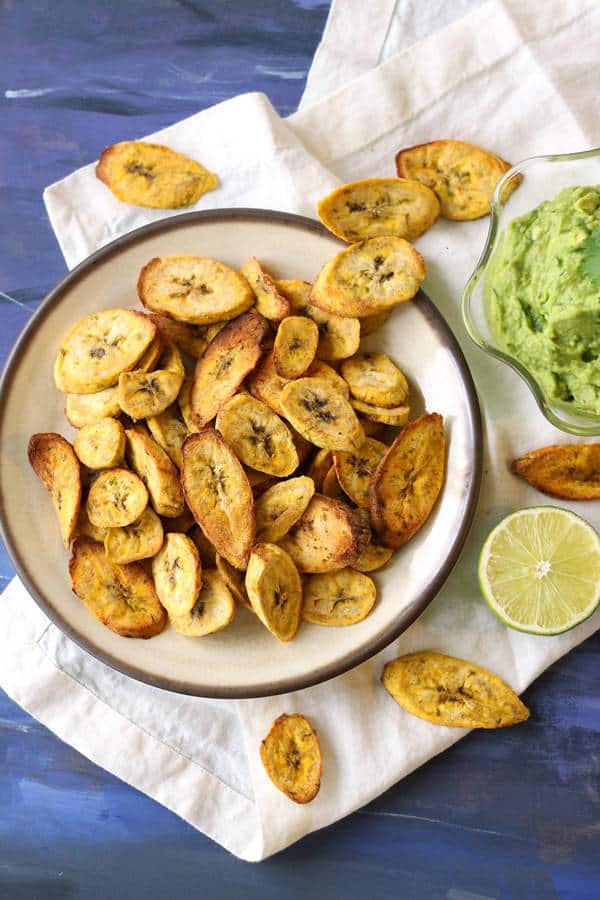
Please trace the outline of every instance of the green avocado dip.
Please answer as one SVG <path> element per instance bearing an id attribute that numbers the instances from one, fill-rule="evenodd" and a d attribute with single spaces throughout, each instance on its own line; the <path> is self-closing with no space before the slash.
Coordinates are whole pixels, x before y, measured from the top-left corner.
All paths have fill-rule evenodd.
<path id="1" fill-rule="evenodd" d="M 600 186 L 564 188 L 553 200 L 544 202 L 528 213 L 513 220 L 501 236 L 488 268 L 484 288 L 486 311 L 491 328 L 502 348 L 521 362 L 535 377 L 547 398 L 566 404 L 577 411 L 600 415 Z"/>

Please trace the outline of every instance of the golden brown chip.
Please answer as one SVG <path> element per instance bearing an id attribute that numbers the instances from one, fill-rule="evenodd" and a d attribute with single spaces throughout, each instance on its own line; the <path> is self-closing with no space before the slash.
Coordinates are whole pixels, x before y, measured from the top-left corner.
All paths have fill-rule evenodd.
<path id="1" fill-rule="evenodd" d="M 154 369 L 163 351 L 164 341 L 163 337 L 157 329 L 156 335 L 145 352 L 135 365 L 135 370 L 143 372 L 148 372 Z"/>
<path id="2" fill-rule="evenodd" d="M 360 449 L 350 452 L 335 451 L 334 456 L 335 471 L 340 485 L 347 496 L 358 506 L 365 509 L 369 509 L 369 488 L 372 476 L 378 464 L 389 449 L 386 445 L 372 438 L 366 438 Z"/>
<path id="3" fill-rule="evenodd" d="M 340 486 L 334 465 L 332 465 L 324 477 L 322 485 L 321 492 L 324 496 L 339 500 L 346 500 L 347 496 Z"/>
<path id="4" fill-rule="evenodd" d="M 165 536 L 163 545 L 152 561 L 152 570 L 156 591 L 160 601 L 170 615 L 176 617 L 190 612 L 197 601 L 202 582 L 202 571 L 198 551 L 194 543 L 186 534 L 170 533 Z"/>
<path id="5" fill-rule="evenodd" d="M 202 587 L 193 608 L 187 613 L 180 615 L 169 614 L 169 620 L 172 626 L 179 632 L 190 637 L 202 637 L 220 631 L 230 623 L 235 613 L 235 604 L 231 593 L 216 570 L 210 569 L 202 573 Z"/>
<path id="6" fill-rule="evenodd" d="M 371 178 L 341 186 L 318 202 L 317 211 L 322 222 L 334 235 L 349 243 L 386 235 L 393 235 L 413 241 L 427 231 L 437 220 L 440 214 L 440 203 L 435 193 L 421 182 L 404 178 Z"/>
<path id="7" fill-rule="evenodd" d="M 364 432 L 349 402 L 324 378 L 307 377 L 297 379 L 286 385 L 281 395 L 281 405 L 286 417 L 297 431 L 318 447 L 329 449 L 353 450 L 361 446 L 364 441 Z"/>
<path id="8" fill-rule="evenodd" d="M 252 611 L 252 607 L 246 591 L 244 574 L 234 567 L 224 558 L 216 554 L 216 567 L 224 583 L 227 587 L 235 600 Z"/>
<path id="9" fill-rule="evenodd" d="M 529 452 L 513 462 L 511 468 L 513 473 L 520 476 L 535 488 L 551 496 L 569 500 L 593 500 L 600 499 L 600 443 L 588 444 L 552 445 Z"/>
<path id="10" fill-rule="evenodd" d="M 300 572 L 318 573 L 332 571 L 353 565 L 369 542 L 371 537 L 370 529 L 363 516 L 343 502 L 315 493 L 304 513 L 283 539 L 279 543 L 292 558 Z"/>
<path id="11" fill-rule="evenodd" d="M 305 511 L 315 491 L 315 486 L 312 478 L 305 476 L 299 476 L 275 484 L 264 492 L 256 501 L 255 507 L 256 527 L 256 540 L 263 542 L 275 543 L 280 540 L 300 518 Z"/>
<path id="12" fill-rule="evenodd" d="M 317 356 L 323 360 L 334 361 L 352 356 L 358 349 L 361 335 L 361 326 L 358 319 L 326 313 L 310 301 L 311 283 L 299 281 L 278 281 L 277 285 L 289 301 L 294 315 L 308 317 L 316 323 L 319 331 L 319 339 L 317 351 Z"/>
<path id="13" fill-rule="evenodd" d="M 177 467 L 181 469 L 181 447 L 188 433 L 187 427 L 178 414 L 177 407 L 173 404 L 158 415 L 147 418 L 146 423 L 154 439 L 165 451 Z"/>
<path id="14" fill-rule="evenodd" d="M 376 587 L 371 578 L 351 568 L 346 568 L 339 571 L 310 575 L 306 580 L 304 586 L 304 600 L 302 612 L 303 619 L 314 624 L 329 626 L 345 626 L 355 624 L 363 620 L 371 611 L 376 601 Z"/>
<path id="15" fill-rule="evenodd" d="M 185 510 L 185 503 L 178 470 L 164 450 L 142 429 L 138 427 L 126 430 L 128 460 L 133 469 L 139 476 L 147 487 L 152 506 L 159 515 L 174 518 L 182 515 Z"/>
<path id="16" fill-rule="evenodd" d="M 374 571 L 384 566 L 391 558 L 394 552 L 391 548 L 382 547 L 374 543 L 369 543 L 357 560 L 353 563 L 353 568 L 364 573 Z"/>
<path id="17" fill-rule="evenodd" d="M 269 327 L 265 318 L 255 312 L 251 311 L 237 318 L 222 329 L 213 340 L 197 364 L 191 389 L 190 402 L 193 420 L 199 428 L 207 424 L 214 418 L 221 407 L 237 390 L 246 376 L 254 369 L 262 354 L 264 341 L 269 331 Z"/>
<path id="18" fill-rule="evenodd" d="M 391 311 L 387 311 L 363 317 L 359 320 L 360 324 L 360 338 L 366 337 L 375 332 L 385 325 L 391 315 Z"/>
<path id="19" fill-rule="evenodd" d="M 403 656 L 385 665 L 381 678 L 382 684 L 398 704 L 410 713 L 434 724 L 466 728 L 496 728 L 514 725 L 529 718 L 529 711 L 510 687 L 494 674 L 472 663 L 431 651 L 424 651 Z"/>
<path id="20" fill-rule="evenodd" d="M 68 394 L 66 398 L 65 411 L 66 418 L 74 428 L 82 428 L 87 425 L 94 424 L 105 418 L 118 416 L 121 411 L 118 396 L 118 384 L 95 393 L 85 394 Z"/>
<path id="21" fill-rule="evenodd" d="M 322 756 L 316 732 L 305 717 L 297 714 L 291 715 L 284 715 L 275 720 L 269 732 L 261 744 L 260 751 L 261 759 L 267 775 L 276 787 L 296 803 L 303 804 L 312 801 L 319 791 L 322 772 Z"/>
<path id="22" fill-rule="evenodd" d="M 396 157 L 397 172 L 401 176 L 421 182 L 433 190 L 439 197 L 442 217 L 455 220 L 470 220 L 489 214 L 492 195 L 497 183 L 509 168 L 510 164 L 491 153 L 475 145 L 455 140 L 437 140 L 401 150 Z"/>
<path id="23" fill-rule="evenodd" d="M 118 466 L 123 460 L 125 449 L 125 434 L 122 424 L 114 418 L 109 417 L 101 420 L 95 424 L 84 426 L 75 437 L 74 444 L 74 450 L 79 459 L 84 465 L 93 470 L 100 470 Z"/>
<path id="24" fill-rule="evenodd" d="M 200 430 L 193 421 L 190 400 L 191 392 L 193 381 L 193 375 L 187 375 L 184 379 L 177 400 L 178 405 L 184 422 L 189 433 L 194 433 Z"/>
<path id="25" fill-rule="evenodd" d="M 86 504 L 82 500 L 74 536 L 77 537 L 87 537 L 95 541 L 103 544 L 108 532 L 108 528 L 98 528 L 91 523 L 87 514 L 87 509 Z"/>
<path id="26" fill-rule="evenodd" d="M 302 582 L 296 566 L 288 554 L 280 547 L 271 543 L 256 543 L 253 548 L 249 559 L 245 582 L 247 594 L 254 612 L 277 639 L 283 642 L 291 641 L 296 633 L 300 622 L 302 603 Z"/>
<path id="27" fill-rule="evenodd" d="M 370 483 L 370 511 L 372 524 L 383 546 L 394 548 L 402 546 L 419 530 L 429 517 L 442 487 L 445 467 L 445 438 L 442 416 L 437 413 L 425 414 L 412 422 L 403 429 L 376 468 Z"/>
<path id="28" fill-rule="evenodd" d="M 82 496 L 82 484 L 80 464 L 71 444 L 58 433 L 39 433 L 32 436 L 28 445 L 28 459 L 34 471 L 49 493 L 58 516 L 60 529 L 64 545 L 68 549 L 76 531 Z"/>
<path id="29" fill-rule="evenodd" d="M 156 324 L 159 331 L 162 335 L 168 338 L 183 352 L 194 358 L 199 358 L 218 331 L 224 326 L 225 322 L 212 325 L 195 325 L 173 319 L 165 315 L 151 314 L 150 318 Z"/>
<path id="30" fill-rule="evenodd" d="M 354 398 L 351 398 L 350 402 L 353 408 L 363 416 L 377 423 L 395 426 L 402 426 L 407 423 L 410 412 L 410 406 L 399 406 L 391 408 L 382 407 L 369 404 Z"/>
<path id="31" fill-rule="evenodd" d="M 157 597 L 153 582 L 141 564 L 136 562 L 125 565 L 119 565 L 109 561 L 101 544 L 87 538 L 78 538 L 74 543 L 69 568 L 73 592 L 84 602 L 90 612 L 111 630 L 122 636 L 137 638 L 149 638 L 161 632 L 167 621 L 166 614 Z"/>
<path id="32" fill-rule="evenodd" d="M 299 464 L 298 454 L 289 428 L 267 405 L 246 393 L 242 392 L 232 397 L 221 407 L 216 420 L 217 429 L 231 446 L 242 463 L 258 471 L 282 477 L 291 474 Z"/>
<path id="33" fill-rule="evenodd" d="M 342 375 L 349 385 L 352 397 L 369 405 L 387 408 L 393 408 L 405 404 L 408 396 L 408 384 L 404 375 L 387 354 L 371 352 L 358 355 L 341 363 L 340 370 Z"/>
<path id="34" fill-rule="evenodd" d="M 106 529 L 106 533 L 103 541 L 106 554 L 110 561 L 119 564 L 124 564 L 153 557 L 160 550 L 163 543 L 163 529 L 161 521 L 152 508 L 147 506 L 139 519 L 127 526 Z"/>
<path id="35" fill-rule="evenodd" d="M 360 318 L 389 310 L 401 303 L 411 299 L 417 292 L 425 276 L 425 262 L 413 245 L 401 238 L 388 236 L 370 239 L 352 245 L 339 253 L 321 269 L 312 287 L 310 298 L 312 303 L 329 313 Z"/>
<path id="36" fill-rule="evenodd" d="M 273 362 L 277 374 L 286 379 L 292 379 L 297 378 L 304 374 L 314 360 L 319 340 L 319 330 L 316 323 L 308 318 L 300 316 L 288 316 L 280 322 L 273 347 Z"/>
<path id="37" fill-rule="evenodd" d="M 167 338 L 163 338 L 163 350 L 158 361 L 159 368 L 150 372 L 135 371 L 122 373 L 119 377 L 119 402 L 121 409 L 135 421 L 159 415 L 176 400 L 183 383 L 185 372 L 180 353 L 174 343 Z"/>
<path id="38" fill-rule="evenodd" d="M 186 533 L 196 526 L 195 520 L 191 512 L 186 505 L 182 514 L 176 517 L 165 517 L 162 521 L 163 529 L 165 533 L 169 533 L 173 532 L 178 533 Z"/>
<path id="39" fill-rule="evenodd" d="M 190 256 L 171 256 L 162 258 L 153 258 L 141 269 L 137 284 L 138 296 L 143 305 L 154 312 L 180 321 L 198 325 L 211 325 L 235 318 L 250 308 L 256 300 L 246 280 L 232 269 L 223 263 L 209 258 Z"/>
<path id="40" fill-rule="evenodd" d="M 85 394 L 97 392 L 117 384 L 120 373 L 133 369 L 156 335 L 156 325 L 141 312 L 119 308 L 105 310 L 86 316 L 75 325 L 63 340 L 54 365 L 55 386 L 66 393 Z"/>
<path id="41" fill-rule="evenodd" d="M 289 315 L 290 311 L 290 306 L 288 301 L 278 290 L 275 283 L 256 258 L 254 256 L 242 266 L 240 272 L 247 280 L 256 298 L 256 310 L 267 319 L 278 321 Z"/>
<path id="42" fill-rule="evenodd" d="M 319 449 L 315 455 L 308 469 L 308 476 L 313 480 L 316 492 L 322 492 L 323 481 L 333 465 L 333 455 L 332 451 L 325 449 Z"/>
<path id="43" fill-rule="evenodd" d="M 94 481 L 89 490 L 86 504 L 88 517 L 92 524 L 100 528 L 113 528 L 126 526 L 138 520 L 141 516 L 148 503 L 148 492 L 143 482 L 137 475 L 125 468 L 115 468 L 101 472 Z"/>
<path id="44" fill-rule="evenodd" d="M 214 546 L 203 533 L 200 526 L 196 525 L 191 530 L 189 535 L 194 542 L 198 550 L 203 569 L 215 568 L 217 555 Z"/>
<path id="45" fill-rule="evenodd" d="M 261 400 L 269 406 L 279 415 L 285 415 L 281 403 L 281 395 L 289 381 L 278 375 L 274 366 L 273 354 L 269 353 L 260 363 L 247 380 L 248 389 L 252 395 Z M 319 377 L 328 380 L 337 391 L 347 398 L 349 397 L 349 388 L 343 378 L 337 374 L 334 369 L 318 359 L 308 369 L 306 375 L 312 377 Z"/>
<path id="46" fill-rule="evenodd" d="M 189 436 L 184 443 L 181 478 L 188 505 L 198 523 L 219 554 L 225 558 L 238 569 L 245 569 L 254 539 L 255 530 L 254 515 L 254 500 L 248 479 L 241 464 L 222 436 L 215 429 L 206 429 L 200 433 Z"/>

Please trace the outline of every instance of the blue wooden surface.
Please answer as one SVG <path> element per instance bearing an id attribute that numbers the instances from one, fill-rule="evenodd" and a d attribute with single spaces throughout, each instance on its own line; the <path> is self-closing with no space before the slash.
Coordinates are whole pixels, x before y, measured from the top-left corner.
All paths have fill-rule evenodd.
<path id="1" fill-rule="evenodd" d="M 516 729 L 470 736 L 356 814 L 258 866 L 241 863 L 155 803 L 101 770 L 59 741 L 0 692 L 0 898 L 14 900 L 73 898 L 306 898 L 418 898 L 456 900 L 567 898 L 591 900 L 600 896 L 600 699 L 598 693 L 598 635 L 551 668 L 527 693 L 533 719 Z M 0 357 L 3 361 L 14 338 L 41 297 L 66 271 L 43 209 L 42 187 L 94 158 L 110 142 L 147 133 L 239 92 L 263 89 L 283 115 L 295 110 L 327 13 L 325 0 L 26 0 L 2 0 L 0 13 Z M 12 577 L 10 562 L 0 549 L 0 588 Z"/>

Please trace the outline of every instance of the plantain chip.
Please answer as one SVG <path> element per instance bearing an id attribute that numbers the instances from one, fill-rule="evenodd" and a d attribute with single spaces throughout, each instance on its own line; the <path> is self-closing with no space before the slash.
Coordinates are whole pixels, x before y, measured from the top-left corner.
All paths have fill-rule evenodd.
<path id="1" fill-rule="evenodd" d="M 358 350 L 361 333 L 361 326 L 358 319 L 326 313 L 310 301 L 311 284 L 303 281 L 278 281 L 277 285 L 284 295 L 288 298 L 294 315 L 308 317 L 316 323 L 319 331 L 319 340 L 317 350 L 317 355 L 321 360 L 334 361 L 352 356 Z"/>
<path id="2" fill-rule="evenodd" d="M 150 317 L 157 327 L 161 335 L 171 340 L 178 348 L 182 352 L 196 359 L 200 357 L 212 339 L 225 324 L 225 322 L 211 325 L 195 325 L 173 319 L 165 315 L 151 314 Z"/>
<path id="3" fill-rule="evenodd" d="M 135 474 L 127 469 L 118 467 L 101 472 L 91 485 L 88 493 L 86 505 L 88 518 L 93 525 L 100 528 L 114 528 L 129 525 L 139 519 L 148 503 L 148 492 L 142 480 Z"/>
<path id="4" fill-rule="evenodd" d="M 281 547 L 288 552 L 300 572 L 317 573 L 333 571 L 353 565 L 370 541 L 371 535 L 370 529 L 364 517 L 344 503 L 315 493 L 304 513 L 288 533 L 280 542 Z"/>
<path id="5" fill-rule="evenodd" d="M 252 607 L 246 591 L 244 574 L 234 567 L 224 558 L 216 554 L 216 567 L 224 583 L 227 587 L 235 600 L 252 611 Z"/>
<path id="6" fill-rule="evenodd" d="M 451 727 L 474 728 L 496 728 L 514 725 L 529 718 L 529 711 L 510 687 L 494 674 L 472 663 L 431 651 L 424 651 L 407 655 L 386 664 L 381 677 L 382 684 L 398 704 L 410 713 L 431 723 Z"/>
<path id="7" fill-rule="evenodd" d="M 377 570 L 387 564 L 391 558 L 394 551 L 389 548 L 380 546 L 374 543 L 369 543 L 354 563 L 353 568 L 359 571 L 365 573 Z"/>
<path id="8" fill-rule="evenodd" d="M 445 438 L 442 416 L 437 413 L 424 415 L 407 425 L 400 433 L 376 468 L 370 483 L 370 506 L 371 522 L 383 546 L 394 548 L 402 546 L 422 527 L 429 517 L 442 487 L 445 467 Z"/>
<path id="9" fill-rule="evenodd" d="M 163 351 L 164 339 L 158 329 L 156 335 L 142 356 L 135 365 L 135 370 L 143 372 L 148 372 L 154 369 Z"/>
<path id="10" fill-rule="evenodd" d="M 163 145 L 138 141 L 124 141 L 107 147 L 101 154 L 95 171 L 96 177 L 106 185 L 117 199 L 125 203 L 148 208 L 177 208 L 186 207 L 196 203 L 202 195 L 218 186 L 218 177 L 196 161 Z"/>
<path id="11" fill-rule="evenodd" d="M 118 396 L 118 384 L 95 393 L 85 394 L 68 394 L 66 398 L 65 409 L 66 418 L 72 426 L 79 429 L 85 426 L 94 424 L 105 418 L 118 416 L 121 411 Z"/>
<path id="12" fill-rule="evenodd" d="M 372 438 L 366 438 L 364 443 L 358 450 L 350 452 L 335 451 L 334 456 L 335 471 L 339 484 L 346 495 L 358 506 L 365 509 L 369 509 L 369 487 L 373 473 L 381 460 L 388 450 L 386 445 Z"/>
<path id="13" fill-rule="evenodd" d="M 342 375 L 349 385 L 352 397 L 369 405 L 387 408 L 393 408 L 405 404 L 408 396 L 408 384 L 404 375 L 387 354 L 374 352 L 361 354 L 342 362 L 340 369 Z"/>
<path id="14" fill-rule="evenodd" d="M 73 448 L 82 464 L 93 470 L 108 469 L 119 465 L 123 461 L 125 449 L 125 434 L 122 424 L 114 418 L 110 417 L 101 420 L 97 423 L 85 426 L 81 429 L 75 438 Z"/>
<path id="15" fill-rule="evenodd" d="M 235 604 L 231 593 L 223 581 L 219 573 L 212 568 L 202 573 L 202 586 L 196 602 L 190 611 L 181 615 L 169 614 L 169 620 L 174 629 L 187 636 L 194 637 L 203 637 L 219 631 L 226 627 L 232 620 L 235 610 Z"/>
<path id="16" fill-rule="evenodd" d="M 200 430 L 193 420 L 190 402 L 191 392 L 193 381 L 193 375 L 185 375 L 177 400 L 178 405 L 184 422 L 189 433 L 194 433 Z"/>
<path id="17" fill-rule="evenodd" d="M 385 312 L 377 313 L 363 317 L 359 320 L 360 324 L 360 338 L 366 337 L 384 326 L 390 317 L 392 311 L 383 311 Z"/>
<path id="18" fill-rule="evenodd" d="M 132 468 L 146 485 L 153 508 L 159 515 L 172 518 L 182 515 L 185 510 L 185 503 L 178 470 L 165 451 L 142 428 L 126 429 L 127 447 L 127 457 Z"/>
<path id="19" fill-rule="evenodd" d="M 225 401 L 235 393 L 247 375 L 254 369 L 262 354 L 264 341 L 269 331 L 269 327 L 265 318 L 252 310 L 232 321 L 220 331 L 210 344 L 202 357 L 198 360 L 191 389 L 190 402 L 193 420 L 199 428 L 205 426 L 213 419 Z"/>
<path id="20" fill-rule="evenodd" d="M 107 528 L 103 543 L 107 558 L 113 563 L 124 564 L 150 558 L 159 552 L 163 543 L 163 529 L 161 521 L 152 508 L 147 506 L 140 518 L 129 525 L 123 527 Z"/>
<path id="21" fill-rule="evenodd" d="M 188 433 L 187 427 L 178 414 L 176 406 L 173 404 L 156 416 L 147 417 L 146 423 L 153 438 L 169 456 L 172 461 L 177 467 L 181 469 L 181 447 Z"/>
<path id="22" fill-rule="evenodd" d="M 333 454 L 331 450 L 323 449 L 318 450 L 310 464 L 307 474 L 312 479 L 317 492 L 322 492 L 323 482 L 333 464 Z"/>
<path id="23" fill-rule="evenodd" d="M 353 450 L 361 446 L 364 441 L 364 432 L 349 402 L 324 378 L 307 377 L 297 379 L 286 385 L 281 395 L 281 404 L 284 414 L 296 430 L 316 446 L 328 449 Z"/>
<path id="24" fill-rule="evenodd" d="M 193 541 L 186 534 L 170 533 L 165 536 L 162 547 L 152 560 L 152 573 L 157 594 L 160 601 L 170 616 L 178 617 L 190 612 L 197 601 L 202 582 L 202 569 L 198 551 Z"/>
<path id="25" fill-rule="evenodd" d="M 263 542 L 275 543 L 285 536 L 292 526 L 298 521 L 305 511 L 315 491 L 315 486 L 312 478 L 305 476 L 298 476 L 275 484 L 267 489 L 256 501 L 255 507 L 256 527 L 256 540 Z"/>
<path id="26" fill-rule="evenodd" d="M 216 428 L 231 446 L 242 463 L 260 472 L 282 477 L 291 474 L 299 464 L 298 454 L 289 428 L 267 405 L 246 393 L 242 392 L 232 397 L 221 407 L 216 420 Z"/>
<path id="27" fill-rule="evenodd" d="M 196 325 L 208 325 L 233 319 L 248 310 L 254 303 L 255 298 L 246 280 L 232 269 L 223 263 L 209 258 L 190 256 L 171 256 L 151 259 L 140 271 L 137 284 L 137 290 L 140 301 L 149 310 L 176 320 Z"/>
<path id="28" fill-rule="evenodd" d="M 319 217 L 327 229 L 346 242 L 351 243 L 374 237 L 393 235 L 412 241 L 426 232 L 437 220 L 440 214 L 440 203 L 435 193 L 422 183 L 404 178 L 371 178 L 341 186 L 318 202 L 317 210 Z"/>
<path id="29" fill-rule="evenodd" d="M 75 325 L 63 340 L 54 365 L 54 376 L 57 389 L 66 393 L 83 394 L 94 393 L 115 385 L 121 373 L 133 369 L 155 337 L 157 326 L 143 313 L 129 309 L 108 309 L 86 316 Z"/>
<path id="30" fill-rule="evenodd" d="M 74 543 L 69 568 L 73 592 L 84 602 L 90 612 L 111 630 L 122 636 L 137 638 L 149 638 L 161 632 L 166 624 L 166 614 L 158 599 L 152 580 L 141 564 L 136 562 L 125 565 L 119 565 L 109 561 L 101 544 L 87 538 L 78 538 Z"/>
<path id="31" fill-rule="evenodd" d="M 285 415 L 281 402 L 281 395 L 289 381 L 278 375 L 275 369 L 272 352 L 266 356 L 248 379 L 247 384 L 249 390 L 252 395 L 261 400 L 269 406 L 279 415 Z M 307 376 L 324 378 L 329 381 L 336 390 L 348 398 L 349 394 L 348 386 L 342 377 L 331 367 L 319 360 L 315 360 L 306 373 Z"/>
<path id="32" fill-rule="evenodd" d="M 401 150 L 396 156 L 397 171 L 400 176 L 416 180 L 431 188 L 439 197 L 442 217 L 455 220 L 471 220 L 489 214 L 492 195 L 499 180 L 511 166 L 495 155 L 475 145 L 455 140 L 437 140 Z"/>
<path id="33" fill-rule="evenodd" d="M 314 360 L 319 340 L 319 330 L 317 324 L 311 319 L 300 316 L 288 316 L 280 322 L 275 339 L 273 350 L 273 362 L 277 374 L 286 379 L 295 379 L 304 374 Z"/>
<path id="34" fill-rule="evenodd" d="M 159 368 L 150 372 L 135 371 L 122 373 L 119 377 L 119 402 L 121 409 L 135 421 L 159 415 L 176 400 L 183 383 L 185 372 L 180 353 L 175 344 L 167 338 L 163 338 L 163 350 L 158 361 Z"/>
<path id="35" fill-rule="evenodd" d="M 82 496 L 82 487 L 81 468 L 77 457 L 70 443 L 60 435 L 55 433 L 39 433 L 32 436 L 28 445 L 28 459 L 34 471 L 49 493 L 57 513 L 64 546 L 68 549 L 77 529 Z"/>
<path id="36" fill-rule="evenodd" d="M 283 642 L 291 641 L 296 633 L 300 622 L 302 603 L 302 582 L 297 569 L 289 555 L 280 547 L 271 543 L 256 543 L 253 548 L 249 559 L 245 582 L 247 594 L 254 612 L 277 639 Z"/>
<path id="37" fill-rule="evenodd" d="M 321 492 L 324 496 L 334 499 L 345 501 L 347 496 L 340 486 L 334 465 L 332 465 L 324 477 L 322 485 Z"/>
<path id="38" fill-rule="evenodd" d="M 256 310 L 267 319 L 278 321 L 289 315 L 290 311 L 290 306 L 288 301 L 279 291 L 274 281 L 256 258 L 254 256 L 242 266 L 240 272 L 248 281 L 256 299 Z"/>
<path id="39" fill-rule="evenodd" d="M 200 433 L 191 435 L 185 441 L 182 450 L 182 482 L 188 505 L 205 535 L 215 547 L 216 551 L 238 569 L 245 569 L 254 539 L 255 530 L 254 513 L 254 500 L 248 479 L 241 464 L 229 446 L 215 429 L 206 429 Z"/>
<path id="40" fill-rule="evenodd" d="M 511 471 L 520 476 L 535 488 L 551 496 L 569 500 L 593 500 L 600 499 L 600 443 L 590 444 L 552 445 L 529 452 L 512 463 Z"/>
<path id="41" fill-rule="evenodd" d="M 329 626 L 344 626 L 356 624 L 366 618 L 373 608 L 376 598 L 376 587 L 371 578 L 351 568 L 345 568 L 340 571 L 310 575 L 305 582 L 302 615 L 303 619 L 314 624 Z"/>
<path id="42" fill-rule="evenodd" d="M 322 772 L 322 756 L 316 732 L 305 717 L 297 714 L 291 715 L 283 715 L 276 719 L 260 747 L 261 760 L 268 776 L 275 786 L 289 798 L 297 803 L 302 804 L 312 801 L 319 791 Z"/>
<path id="43" fill-rule="evenodd" d="M 79 514 L 75 531 L 74 537 L 87 537 L 99 543 L 104 543 L 108 530 L 107 528 L 98 528 L 91 523 L 87 514 L 86 503 L 82 501 L 80 507 Z"/>
<path id="44" fill-rule="evenodd" d="M 350 402 L 353 408 L 367 418 L 377 423 L 395 426 L 402 426 L 407 423 L 410 412 L 410 406 L 399 406 L 391 408 L 376 406 L 369 404 L 354 398 L 351 398 Z"/>

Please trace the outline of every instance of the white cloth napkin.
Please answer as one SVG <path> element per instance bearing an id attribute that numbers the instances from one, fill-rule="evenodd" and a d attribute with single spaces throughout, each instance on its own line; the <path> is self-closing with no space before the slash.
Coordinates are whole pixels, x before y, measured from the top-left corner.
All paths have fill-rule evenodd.
<path id="1" fill-rule="evenodd" d="M 555 638 L 535 638 L 503 628 L 480 598 L 476 577 L 476 560 L 483 536 L 509 509 L 551 502 L 508 473 L 508 461 L 531 447 L 570 439 L 546 424 L 519 378 L 470 344 L 460 320 L 458 298 L 483 244 L 487 222 L 451 223 L 441 221 L 418 243 L 429 264 L 425 288 L 456 332 L 471 365 L 485 416 L 487 445 L 483 489 L 475 524 L 457 567 L 430 608 L 393 646 L 349 674 L 303 692 L 270 699 L 239 702 L 213 702 L 167 694 L 115 673 L 76 647 L 47 620 L 16 579 L 4 593 L 0 651 L 0 687 L 66 742 L 111 772 L 161 802 L 241 858 L 258 861 L 358 808 L 467 733 L 463 730 L 439 728 L 403 713 L 377 683 L 383 663 L 401 653 L 430 647 L 483 663 L 521 692 L 541 671 L 600 627 L 599 613 L 571 632 Z M 283 123 L 261 94 L 238 97 L 151 136 L 201 161 L 221 175 L 222 187 L 201 200 L 199 208 L 256 205 L 313 214 L 317 199 L 341 181 L 394 173 L 393 156 L 398 147 L 443 136 L 470 139 L 514 160 L 539 152 L 573 151 L 600 144 L 595 82 L 589 75 L 596 64 L 600 10 L 594 0 L 548 0 L 542 3 L 490 2 L 370 71 L 398 28 L 398 15 L 409 7 L 380 1 L 386 23 L 360 30 L 364 73 L 317 103 L 320 87 L 331 82 L 311 74 L 309 103 Z M 118 234 L 165 214 L 122 206 L 96 179 L 90 165 L 47 189 L 45 199 L 52 223 L 70 267 Z M 295 807 L 273 788 L 262 769 L 257 749 L 272 720 L 283 712 L 302 711 L 317 725 L 324 753 L 324 776 L 320 795 L 306 807 Z M 327 43 L 357 34 L 363 0 L 335 3 Z M 598 512 L 591 503 L 570 506 L 598 526 Z"/>

